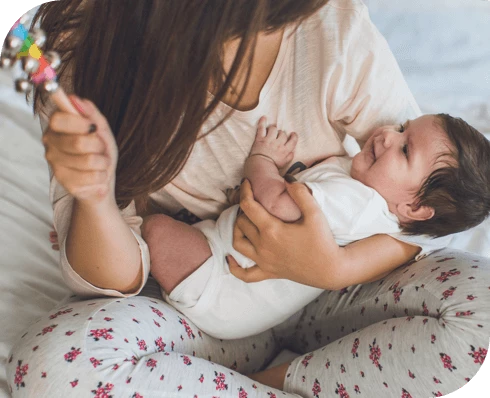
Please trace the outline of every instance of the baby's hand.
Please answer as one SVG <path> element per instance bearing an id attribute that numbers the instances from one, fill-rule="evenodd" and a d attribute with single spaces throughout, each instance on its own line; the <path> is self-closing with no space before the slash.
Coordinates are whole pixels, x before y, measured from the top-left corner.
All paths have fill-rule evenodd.
<path id="1" fill-rule="evenodd" d="M 276 126 L 270 126 L 266 128 L 267 120 L 265 116 L 260 118 L 254 143 L 251 150 L 250 155 L 260 154 L 265 156 L 271 158 L 279 169 L 287 165 L 293 158 L 294 154 L 294 150 L 298 141 L 298 135 L 294 132 L 288 137 L 284 131 L 278 130 Z"/>

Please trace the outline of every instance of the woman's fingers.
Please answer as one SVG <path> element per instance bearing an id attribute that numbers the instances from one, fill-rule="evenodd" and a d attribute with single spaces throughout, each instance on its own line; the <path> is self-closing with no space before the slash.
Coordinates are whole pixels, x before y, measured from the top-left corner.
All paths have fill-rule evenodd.
<path id="1" fill-rule="evenodd" d="M 277 277 L 270 273 L 264 271 L 260 268 L 258 266 L 254 266 L 250 268 L 245 269 L 240 267 L 236 261 L 232 256 L 227 256 L 227 261 L 229 265 L 230 273 L 234 275 L 237 278 L 247 283 L 259 282 L 265 280 L 270 279 L 274 279 Z"/>
<path id="2" fill-rule="evenodd" d="M 50 119 L 49 123 L 49 127 L 51 131 L 58 133 L 69 134 L 85 134 L 91 132 L 95 128 L 92 126 L 94 122 L 88 119 L 81 116 L 71 114 L 62 112 L 54 112 Z"/>
<path id="3" fill-rule="evenodd" d="M 257 253 L 255 247 L 240 228 L 237 223 L 235 223 L 233 235 L 233 248 L 245 256 L 253 260 L 257 257 Z"/>
<path id="4" fill-rule="evenodd" d="M 46 151 L 46 158 L 51 164 L 56 165 L 54 168 L 58 168 L 62 167 L 82 171 L 102 171 L 107 170 L 110 165 L 109 159 L 104 155 L 89 153 L 88 154 L 74 155 L 68 154 L 60 151 L 54 147 Z"/>
<path id="5" fill-rule="evenodd" d="M 288 192 L 291 197 L 295 202 L 299 208 L 302 214 L 302 217 L 305 222 L 313 221 L 314 222 L 318 217 L 322 217 L 323 214 L 320 209 L 317 203 L 310 192 L 308 187 L 304 184 L 300 183 L 286 183 L 286 188 Z"/>
<path id="6" fill-rule="evenodd" d="M 69 154 L 77 155 L 81 154 L 96 153 L 103 154 L 105 150 L 105 146 L 101 139 L 96 134 L 63 134 L 52 132 L 48 132 L 42 138 L 43 143 L 47 149 L 51 147 L 57 148 L 60 151 Z"/>

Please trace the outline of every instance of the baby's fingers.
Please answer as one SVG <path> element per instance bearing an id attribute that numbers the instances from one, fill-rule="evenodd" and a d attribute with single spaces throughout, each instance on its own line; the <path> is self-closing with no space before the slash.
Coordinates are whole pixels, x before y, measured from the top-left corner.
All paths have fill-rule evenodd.
<path id="1" fill-rule="evenodd" d="M 47 150 L 52 147 L 57 148 L 59 151 L 67 154 L 78 155 L 93 153 L 97 153 L 101 154 L 105 152 L 105 145 L 98 135 L 94 134 L 62 134 L 50 132 L 49 131 L 43 136 L 42 140 Z"/>
<path id="2" fill-rule="evenodd" d="M 96 128 L 95 124 L 90 120 L 81 116 L 75 115 L 70 114 L 62 112 L 55 112 L 51 117 L 49 123 L 49 127 L 53 132 L 67 134 L 85 134 L 95 132 Z"/>
<path id="3" fill-rule="evenodd" d="M 105 156 L 97 154 L 89 154 L 75 155 L 67 154 L 56 149 L 56 148 L 52 148 L 47 151 L 45 157 L 54 169 L 60 168 L 66 168 L 81 171 L 104 171 L 108 169 L 110 165 L 108 158 Z"/>
<path id="4" fill-rule="evenodd" d="M 298 142 L 298 134 L 294 132 L 292 132 L 289 137 L 287 142 L 285 145 L 285 146 L 289 151 L 293 151 L 295 148 Z"/>

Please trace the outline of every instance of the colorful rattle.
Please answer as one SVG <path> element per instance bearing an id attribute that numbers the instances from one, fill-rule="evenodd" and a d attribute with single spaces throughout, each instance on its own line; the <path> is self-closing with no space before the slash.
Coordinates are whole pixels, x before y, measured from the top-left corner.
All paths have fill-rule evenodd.
<path id="1" fill-rule="evenodd" d="M 52 99 L 59 109 L 79 116 L 79 112 L 74 107 L 65 93 L 59 85 L 56 70 L 60 67 L 61 63 L 59 55 L 53 51 L 48 51 L 43 55 L 41 49 L 46 41 L 46 35 L 41 29 L 37 28 L 27 31 L 24 25 L 29 21 L 29 17 L 25 14 L 14 24 L 6 38 L 4 45 L 4 51 L 0 58 L 0 66 L 3 68 L 12 67 L 17 60 L 21 60 L 23 70 L 27 76 L 16 80 L 16 91 L 26 93 L 33 89 L 33 84 L 47 92 L 50 93 Z"/>

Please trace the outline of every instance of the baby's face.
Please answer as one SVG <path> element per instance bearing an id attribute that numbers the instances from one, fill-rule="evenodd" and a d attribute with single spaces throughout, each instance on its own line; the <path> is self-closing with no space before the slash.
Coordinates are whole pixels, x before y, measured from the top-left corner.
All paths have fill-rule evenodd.
<path id="1" fill-rule="evenodd" d="M 449 152 L 449 140 L 447 135 L 437 122 L 434 115 L 425 115 L 416 119 L 408 121 L 402 126 L 398 125 L 383 126 L 376 129 L 372 134 L 360 153 L 355 156 L 352 163 L 351 176 L 355 179 L 376 190 L 388 203 L 391 212 L 397 214 L 397 205 L 405 203 L 413 203 L 416 195 L 422 184 L 432 171 L 443 165 L 435 161 L 440 153 Z"/>

